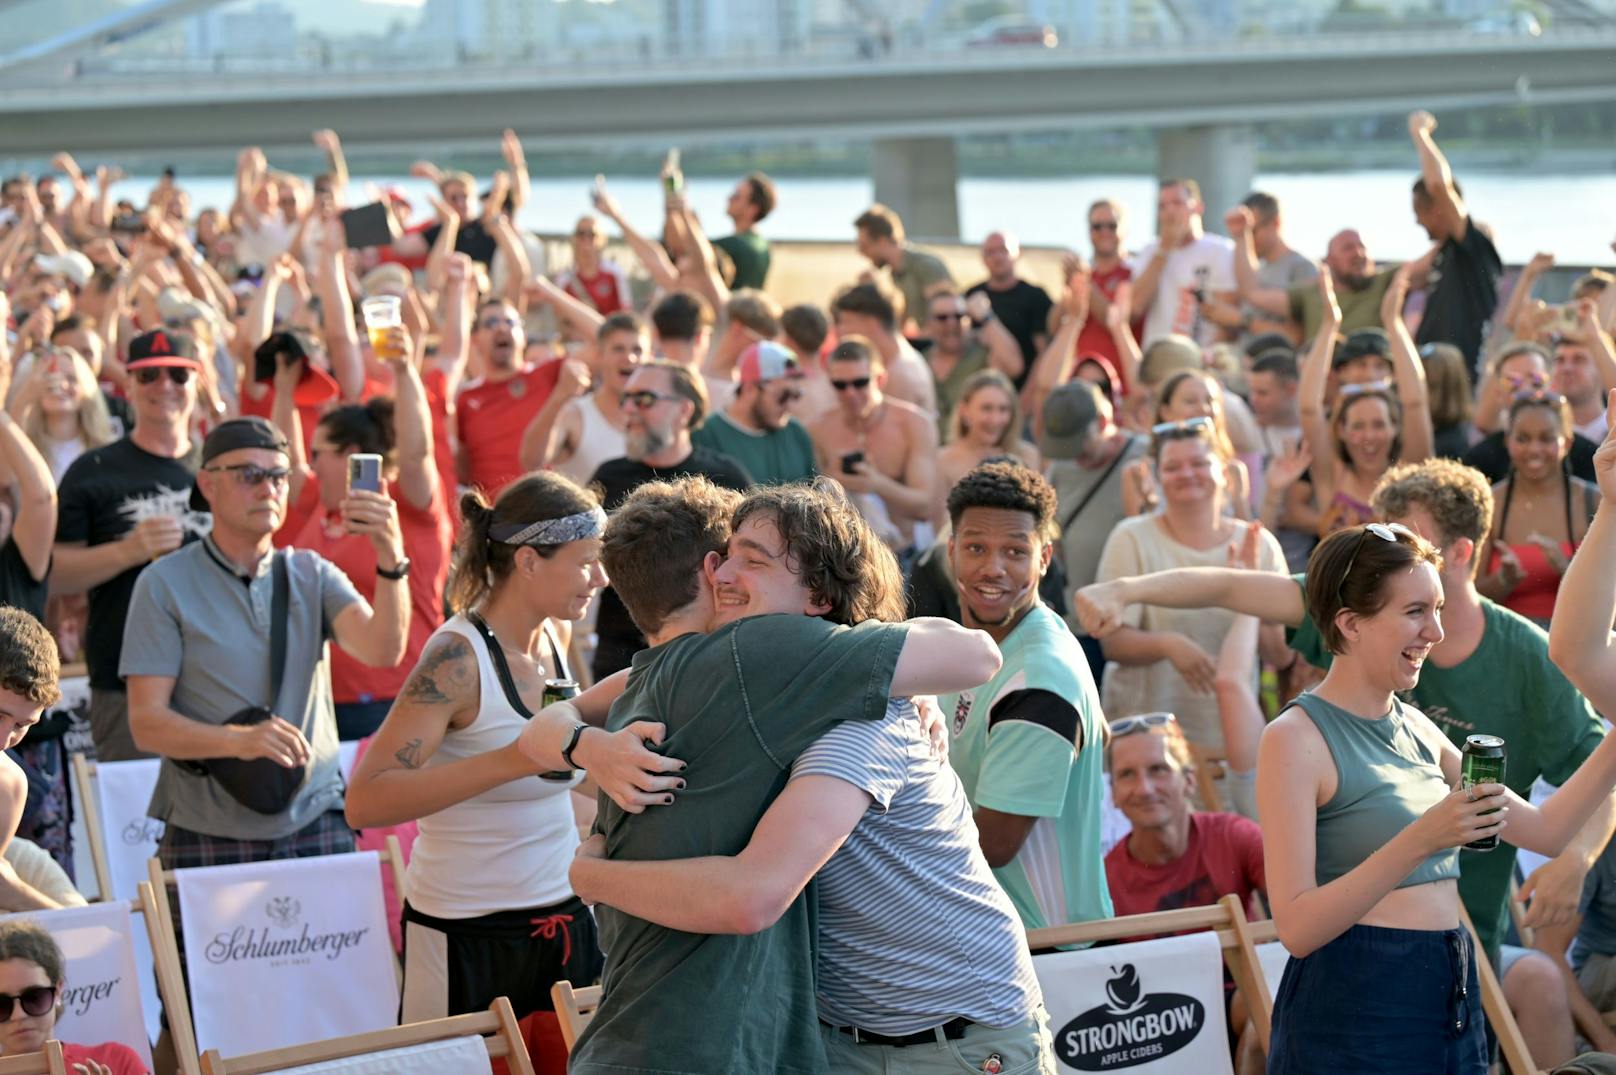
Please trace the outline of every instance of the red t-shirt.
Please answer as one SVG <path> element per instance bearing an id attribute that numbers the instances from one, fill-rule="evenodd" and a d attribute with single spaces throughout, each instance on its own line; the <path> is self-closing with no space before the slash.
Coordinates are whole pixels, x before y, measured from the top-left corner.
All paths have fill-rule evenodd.
<path id="1" fill-rule="evenodd" d="M 90 1061 L 96 1061 L 108 1068 L 115 1075 L 150 1075 L 149 1070 L 132 1049 L 119 1043 L 109 1042 L 91 1046 L 76 1044 L 62 1043 L 62 1053 L 67 1067 L 72 1071 L 74 1063 L 85 1064 Z"/>
<path id="2" fill-rule="evenodd" d="M 568 273 L 563 288 L 575 297 L 592 305 L 601 315 L 606 316 L 627 308 L 625 293 L 627 281 L 621 271 L 603 264 L 593 276 L 585 276 L 574 270 Z"/>
<path id="3" fill-rule="evenodd" d="M 451 435 L 452 406 L 447 391 L 447 374 L 440 367 L 430 366 L 422 372 L 422 382 L 431 418 L 434 458 L 451 523 L 458 527 L 458 499 L 453 493 L 458 484 Z"/>
<path id="4" fill-rule="evenodd" d="M 1258 915 L 1252 893 L 1266 889 L 1261 830 L 1255 822 L 1234 813 L 1195 812 L 1191 814 L 1188 844 L 1183 856 L 1163 866 L 1141 863 L 1130 853 L 1126 837 L 1105 856 L 1105 867 L 1115 915 L 1124 916 L 1215 904 L 1222 896 L 1235 892 L 1247 906 L 1248 915 Z"/>
<path id="5" fill-rule="evenodd" d="M 340 703 L 395 699 L 420 656 L 430 636 L 443 621 L 443 596 L 451 559 L 452 525 L 446 511 L 444 489 L 440 484 L 434 503 L 424 512 L 401 498 L 396 483 L 387 487 L 398 508 L 405 553 L 412 564 L 408 581 L 412 611 L 404 660 L 390 669 L 366 666 L 335 646 L 331 652 L 331 677 L 333 700 Z M 315 495 L 316 509 L 290 543 L 295 547 L 315 551 L 338 567 L 373 605 L 377 584 L 375 549 L 368 537 L 346 533 L 339 515 L 319 510 L 317 482 L 308 480 L 303 496 Z"/>
<path id="6" fill-rule="evenodd" d="M 561 366 L 560 361 L 552 360 L 529 368 L 506 381 L 492 382 L 485 378 L 468 383 L 460 392 L 456 401 L 459 437 L 469 484 L 480 487 L 491 501 L 504 486 L 524 473 L 518 458 L 523 434 L 555 386 Z"/>
<path id="7" fill-rule="evenodd" d="M 1113 339 L 1103 320 L 1097 317 L 1091 317 L 1084 323 L 1075 348 L 1078 355 L 1089 352 L 1101 354 L 1110 359 L 1116 369 L 1124 391 L 1129 390 L 1125 369 Z M 1114 301 L 1120 285 L 1132 278 L 1132 271 L 1125 262 L 1107 272 L 1094 274 L 1091 279 L 1108 301 Z"/>

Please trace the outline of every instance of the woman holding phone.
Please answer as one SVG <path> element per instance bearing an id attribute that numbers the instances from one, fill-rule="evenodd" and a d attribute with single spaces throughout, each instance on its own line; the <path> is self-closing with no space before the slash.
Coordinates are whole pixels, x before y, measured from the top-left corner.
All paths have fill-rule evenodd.
<path id="1" fill-rule="evenodd" d="M 305 459 L 292 391 L 301 369 L 295 362 L 277 369 L 273 417 L 290 444 L 292 469 L 289 521 L 279 537 L 295 547 L 315 550 L 340 567 L 366 599 L 374 592 L 378 570 L 373 545 L 364 536 L 350 533 L 340 514 L 352 478 L 390 496 L 397 506 L 412 602 L 409 638 L 404 661 L 392 668 L 368 668 L 339 652 L 333 652 L 331 674 L 340 739 L 355 740 L 370 736 L 379 726 L 432 633 L 443 620 L 442 597 L 448 573 L 453 531 L 437 466 L 426 394 L 413 360 L 414 344 L 403 327 L 387 329 L 396 396 L 338 407 L 325 413 L 315 426 Z"/>
<path id="2" fill-rule="evenodd" d="M 1291 954 L 1276 998 L 1269 1075 L 1406 1071 L 1485 1075 L 1488 1059 L 1471 934 L 1461 926 L 1458 883 L 1460 848 L 1506 831 L 1511 845 L 1555 857 L 1616 785 L 1616 737 L 1608 737 L 1570 779 L 1539 807 L 1523 801 L 1498 782 L 1462 786 L 1460 752 L 1435 724 L 1396 695 L 1414 688 L 1428 653 L 1442 639 L 1440 557 L 1436 548 L 1403 526 L 1375 523 L 1338 530 L 1325 538 L 1310 557 L 1306 579 L 1307 608 L 1335 660 L 1321 685 L 1297 698 L 1262 734 L 1257 780 L 1269 898 L 1279 937 Z"/>

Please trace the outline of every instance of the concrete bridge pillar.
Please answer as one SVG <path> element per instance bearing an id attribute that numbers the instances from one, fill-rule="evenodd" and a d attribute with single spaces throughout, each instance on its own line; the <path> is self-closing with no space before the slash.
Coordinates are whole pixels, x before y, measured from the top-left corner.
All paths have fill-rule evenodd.
<path id="1" fill-rule="evenodd" d="M 1158 178 L 1193 178 L 1200 186 L 1205 204 L 1204 225 L 1208 232 L 1224 232 L 1223 215 L 1250 192 L 1255 175 L 1255 146 L 1252 128 L 1247 124 L 1196 126 L 1164 129 L 1158 132 Z"/>
<path id="2" fill-rule="evenodd" d="M 958 174 L 955 141 L 951 138 L 881 138 L 874 143 L 873 166 L 875 198 L 898 212 L 908 233 L 921 238 L 958 239 L 960 228 L 957 191 Z"/>

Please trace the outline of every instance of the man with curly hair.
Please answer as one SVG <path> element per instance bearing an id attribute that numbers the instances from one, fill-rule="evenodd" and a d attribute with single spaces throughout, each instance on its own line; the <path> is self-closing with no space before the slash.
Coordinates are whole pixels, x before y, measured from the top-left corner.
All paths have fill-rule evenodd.
<path id="1" fill-rule="evenodd" d="M 989 461 L 969 472 L 950 490 L 947 505 L 953 532 L 948 547 L 959 594 L 962 624 L 986 631 L 999 644 L 1004 663 L 997 675 L 979 688 L 939 699 L 951 722 L 951 759 L 972 806 L 982 851 L 1028 929 L 1112 917 L 1101 839 L 1104 721 L 1097 690 L 1079 644 L 1062 619 L 1039 600 L 1039 583 L 1050 564 L 1057 536 L 1055 491 L 1041 475 L 1016 461 Z"/>
<path id="2" fill-rule="evenodd" d="M 60 662 L 56 643 L 43 626 L 29 613 L 9 606 L 0 606 L 0 751 L 11 751 L 40 719 L 45 708 L 56 703 L 61 697 L 59 686 Z M 8 754 L 0 754 L 0 855 L 16 833 L 27 797 L 27 774 Z M 63 906 L 25 882 L 9 862 L 0 856 L 0 907 L 13 911 L 57 908 Z"/>

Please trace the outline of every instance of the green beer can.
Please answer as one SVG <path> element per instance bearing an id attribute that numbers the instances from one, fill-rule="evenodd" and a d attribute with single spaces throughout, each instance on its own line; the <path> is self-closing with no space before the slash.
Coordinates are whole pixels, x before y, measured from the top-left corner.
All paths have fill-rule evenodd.
<path id="1" fill-rule="evenodd" d="M 1489 783 L 1504 783 L 1506 760 L 1505 742 L 1500 737 L 1478 734 L 1467 737 L 1462 752 L 1461 783 L 1466 788 Z M 1498 834 L 1494 834 L 1464 845 L 1466 850 L 1489 851 L 1495 849 L 1499 842 Z M 1485 811 L 1481 817 L 1498 811 Z"/>
<path id="2" fill-rule="evenodd" d="M 567 679 L 546 679 L 542 696 L 542 705 L 547 706 L 564 701 L 568 701 L 578 696 L 580 692 L 579 684 L 575 680 Z"/>

